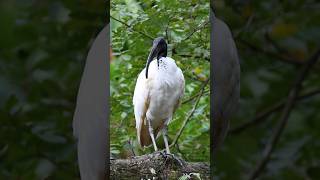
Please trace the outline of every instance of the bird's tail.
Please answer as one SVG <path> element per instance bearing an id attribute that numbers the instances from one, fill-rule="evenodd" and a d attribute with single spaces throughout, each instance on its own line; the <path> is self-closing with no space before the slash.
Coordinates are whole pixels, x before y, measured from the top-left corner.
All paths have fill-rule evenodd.
<path id="1" fill-rule="evenodd" d="M 139 142 L 142 148 L 143 147 L 148 146 L 152 144 L 152 142 L 151 137 L 149 133 L 148 126 L 144 123 L 142 123 L 141 128 L 139 133 L 138 131 L 139 137 Z"/>
<path id="2" fill-rule="evenodd" d="M 152 140 L 149 132 L 148 125 L 148 120 L 147 122 L 145 118 L 141 123 L 141 124 L 140 128 L 137 129 L 138 139 L 141 146 L 142 147 L 150 147 L 148 146 L 152 145 Z M 154 128 L 154 134 L 155 138 L 159 137 L 157 136 L 159 132 L 163 127 L 163 123 L 160 123 L 160 125 L 158 127 Z M 146 121 L 146 123 L 143 122 Z"/>

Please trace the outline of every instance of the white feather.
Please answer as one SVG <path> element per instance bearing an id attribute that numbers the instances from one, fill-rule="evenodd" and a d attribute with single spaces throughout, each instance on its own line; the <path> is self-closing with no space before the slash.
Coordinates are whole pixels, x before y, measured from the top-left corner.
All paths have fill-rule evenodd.
<path id="1" fill-rule="evenodd" d="M 184 89 L 185 83 L 183 74 L 180 68 L 178 67 L 173 59 L 169 57 L 162 57 L 159 61 L 159 68 L 156 60 L 152 61 L 150 64 L 148 74 L 148 79 L 146 79 L 145 74 L 145 69 L 140 73 L 137 80 L 133 98 L 134 110 L 135 117 L 136 121 L 136 127 L 139 133 L 140 128 L 142 119 L 140 118 L 145 116 L 151 120 L 151 124 L 154 128 L 160 126 L 164 119 L 166 124 L 168 124 L 172 117 L 175 109 L 177 105 L 182 97 L 184 93 Z M 145 104 L 149 97 L 149 105 L 147 110 L 145 112 Z M 138 133 L 138 138 L 140 143 L 140 138 Z"/>

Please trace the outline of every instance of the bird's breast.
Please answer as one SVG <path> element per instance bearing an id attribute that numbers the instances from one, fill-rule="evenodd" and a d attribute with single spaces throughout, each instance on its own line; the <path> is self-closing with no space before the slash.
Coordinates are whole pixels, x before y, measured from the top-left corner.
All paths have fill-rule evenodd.
<path id="1" fill-rule="evenodd" d="M 160 121 L 167 118 L 172 117 L 173 110 L 179 99 L 181 95 L 182 89 L 183 87 L 181 79 L 181 71 L 175 64 L 173 60 L 173 62 L 168 59 L 162 59 L 163 62 L 159 61 L 159 68 L 155 60 L 155 63 L 150 65 L 150 80 L 148 80 L 148 86 L 150 89 L 150 101 L 149 108 L 147 113 L 147 117 L 152 120 L 156 121 Z"/>

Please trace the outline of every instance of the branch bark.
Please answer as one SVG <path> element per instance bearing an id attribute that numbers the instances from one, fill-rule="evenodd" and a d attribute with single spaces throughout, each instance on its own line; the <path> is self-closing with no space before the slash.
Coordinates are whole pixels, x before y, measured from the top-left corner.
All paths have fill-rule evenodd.
<path id="1" fill-rule="evenodd" d="M 110 178 L 115 180 L 128 179 L 136 180 L 147 179 L 152 179 L 156 180 L 165 179 L 178 179 L 185 174 L 191 175 L 192 179 L 199 179 L 195 176 L 191 174 L 198 173 L 203 180 L 210 179 L 210 167 L 208 163 L 200 162 L 187 162 L 175 156 L 171 155 L 166 155 L 160 152 L 154 152 L 154 153 L 146 155 L 134 157 L 131 159 L 114 159 L 110 160 Z"/>
<path id="2" fill-rule="evenodd" d="M 261 160 L 259 162 L 256 168 L 250 173 L 249 180 L 253 180 L 257 178 L 262 173 L 270 158 L 270 157 L 284 130 L 288 121 L 291 110 L 292 110 L 299 93 L 302 87 L 302 84 L 308 74 L 308 73 L 312 67 L 317 61 L 319 58 L 320 53 L 320 49 L 318 50 L 317 50 L 315 54 L 310 57 L 307 61 L 305 65 L 301 67 L 299 74 L 297 76 L 293 87 L 289 93 L 288 97 L 281 115 L 280 120 L 274 131 L 273 135 L 270 139 L 264 150 L 263 156 Z"/>

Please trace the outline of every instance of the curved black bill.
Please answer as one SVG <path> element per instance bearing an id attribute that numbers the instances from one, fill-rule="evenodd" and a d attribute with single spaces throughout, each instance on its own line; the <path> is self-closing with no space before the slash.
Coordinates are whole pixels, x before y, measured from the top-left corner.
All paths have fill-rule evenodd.
<path id="1" fill-rule="evenodd" d="M 159 59 L 162 57 L 166 57 L 167 55 L 167 45 L 164 39 L 165 38 L 159 37 L 154 40 L 152 49 L 151 50 L 147 61 L 146 68 L 146 79 L 148 79 L 148 72 L 149 66 L 152 61 L 155 57 L 157 57 L 158 65 L 159 68 Z"/>
<path id="2" fill-rule="evenodd" d="M 148 79 L 148 72 L 149 66 L 152 61 L 156 56 L 157 52 L 157 45 L 154 44 L 149 54 L 146 66 L 146 79 Z"/>

